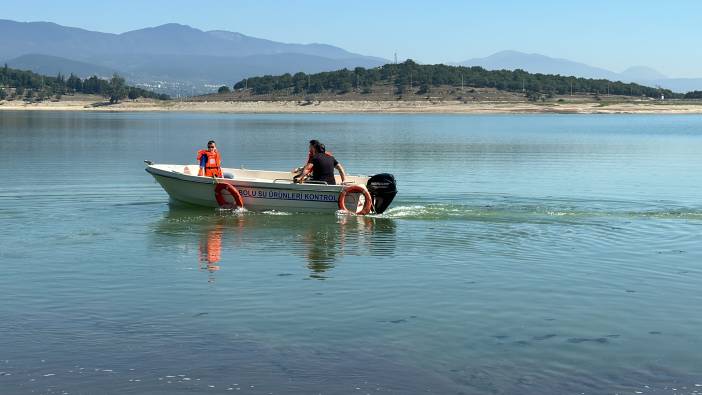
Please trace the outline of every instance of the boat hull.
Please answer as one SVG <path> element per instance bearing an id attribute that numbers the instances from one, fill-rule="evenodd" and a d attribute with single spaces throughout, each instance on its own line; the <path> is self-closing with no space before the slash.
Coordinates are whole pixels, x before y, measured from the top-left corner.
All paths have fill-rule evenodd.
<path id="1" fill-rule="evenodd" d="M 296 184 L 292 182 L 291 173 L 246 170 L 242 169 L 224 169 L 224 173 L 232 174 L 233 178 L 211 178 L 192 175 L 190 170 L 196 170 L 196 166 L 160 165 L 147 165 L 146 171 L 151 174 L 167 193 L 172 201 L 206 207 L 219 207 L 214 192 L 217 183 L 226 183 L 232 185 L 241 194 L 245 209 L 253 211 L 318 212 L 336 212 L 338 208 L 338 198 L 345 185 Z M 348 195 L 345 201 L 347 208 L 358 207 L 361 203 L 358 195 Z M 367 177 L 353 177 L 353 183 L 362 183 Z"/>

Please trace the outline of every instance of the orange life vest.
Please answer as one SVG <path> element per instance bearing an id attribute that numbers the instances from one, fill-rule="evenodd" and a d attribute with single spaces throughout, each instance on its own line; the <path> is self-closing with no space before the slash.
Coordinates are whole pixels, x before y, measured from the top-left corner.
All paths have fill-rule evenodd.
<path id="1" fill-rule="evenodd" d="M 211 177 L 213 176 L 221 178 L 222 176 L 221 163 L 220 156 L 217 150 L 213 151 L 205 150 L 198 151 L 197 160 L 200 164 L 204 154 L 207 158 L 203 175 L 203 169 L 201 166 L 198 173 L 199 176 L 203 176 Z"/>

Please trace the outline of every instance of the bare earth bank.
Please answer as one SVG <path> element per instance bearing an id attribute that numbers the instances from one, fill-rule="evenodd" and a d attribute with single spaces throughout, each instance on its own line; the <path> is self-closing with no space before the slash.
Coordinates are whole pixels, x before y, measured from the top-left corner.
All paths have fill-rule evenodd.
<path id="1" fill-rule="evenodd" d="M 228 113 L 468 113 L 482 114 L 517 113 L 570 113 L 593 114 L 623 113 L 680 114 L 702 114 L 702 104 L 646 101 L 618 103 L 578 102 L 573 103 L 563 102 L 535 103 L 523 102 L 485 101 L 477 102 L 445 101 L 319 101 L 310 102 L 288 101 L 231 101 L 227 102 L 185 101 L 163 101 L 149 100 L 127 101 L 112 105 L 97 105 L 92 101 L 71 100 L 67 101 L 32 103 L 27 103 L 20 101 L 0 101 L 0 110 L 72 111 L 129 112 L 205 112 Z"/>

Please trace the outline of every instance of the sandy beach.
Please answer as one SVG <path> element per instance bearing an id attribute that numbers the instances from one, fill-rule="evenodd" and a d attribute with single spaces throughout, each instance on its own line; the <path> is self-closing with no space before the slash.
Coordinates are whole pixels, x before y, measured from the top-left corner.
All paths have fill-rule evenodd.
<path id="1" fill-rule="evenodd" d="M 702 114 L 702 104 L 650 101 L 614 103 L 594 102 L 549 102 L 543 103 L 490 101 L 473 102 L 451 101 L 319 101 L 310 102 L 290 101 L 165 101 L 147 100 L 127 101 L 111 105 L 96 105 L 95 101 L 73 100 L 64 100 L 56 102 L 26 103 L 21 101 L 0 101 L 0 111 L 84 111 L 107 112 L 201 112 L 224 113 L 422 113 L 473 114 L 512 114 L 545 113 L 602 114 Z"/>

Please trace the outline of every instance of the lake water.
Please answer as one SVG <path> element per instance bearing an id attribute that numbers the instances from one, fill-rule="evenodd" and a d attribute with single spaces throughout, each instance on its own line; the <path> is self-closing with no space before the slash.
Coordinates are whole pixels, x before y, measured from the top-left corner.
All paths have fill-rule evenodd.
<path id="1" fill-rule="evenodd" d="M 512 394 L 702 393 L 702 117 L 635 115 L 274 115 L 0 112 L 0 394 L 111 394 L 270 393 L 333 394 L 371 393 Z M 321 139 L 351 174 L 394 173 L 400 191 L 390 210 L 378 217 L 347 217 L 334 215 L 234 213 L 169 205 L 166 194 L 143 169 L 144 158 L 163 163 L 195 163 L 195 152 L 210 138 L 217 140 L 225 166 L 286 170 L 304 162 L 309 138 Z"/>

